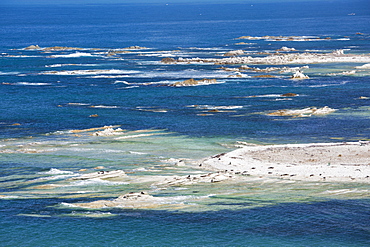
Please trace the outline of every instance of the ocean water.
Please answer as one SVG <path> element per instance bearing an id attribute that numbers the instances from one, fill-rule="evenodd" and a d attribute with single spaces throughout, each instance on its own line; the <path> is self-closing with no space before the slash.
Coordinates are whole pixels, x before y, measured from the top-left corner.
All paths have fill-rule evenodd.
<path id="1" fill-rule="evenodd" d="M 223 58 L 228 51 L 243 50 L 245 56 L 257 57 L 275 53 L 282 47 L 295 48 L 281 53 L 328 53 L 343 49 L 345 54 L 370 54 L 370 7 L 368 1 L 301 2 L 298 3 L 182 4 L 67 4 L 31 5 L 0 4 L 0 182 L 0 240 L 2 246 L 295 246 L 370 246 L 370 185 L 354 183 L 344 184 L 260 179 L 247 177 L 219 183 L 202 183 L 185 186 L 160 186 L 156 183 L 166 177 L 205 173 L 197 165 L 199 159 L 233 150 L 242 142 L 262 144 L 326 142 L 370 140 L 370 117 L 369 62 L 266 65 L 262 64 L 246 64 L 256 69 L 235 72 L 241 65 L 222 65 L 207 63 L 189 63 L 167 64 L 160 62 L 164 58 Z M 124 193 L 145 191 L 164 202 L 158 207 L 137 209 L 127 208 L 111 208 L 87 209 L 73 205 L 105 199 L 112 200 Z M 326 106 L 336 110 L 330 114 L 301 117 L 272 116 L 267 114 L 284 109 L 322 108 Z M 126 178 L 73 180 L 82 174 L 103 170 L 122 170 L 128 174 Z M 216 79 L 217 83 L 204 85 L 176 87 L 172 85 L 189 79 Z M 303 80 L 289 79 L 297 68 L 310 78 Z M 104 135 L 105 126 L 115 129 L 111 135 Z M 38 49 L 24 49 L 31 45 L 39 45 Z M 251 39 L 237 39 L 242 36 L 251 36 Z M 71 47 L 63 50 L 49 47 Z"/>

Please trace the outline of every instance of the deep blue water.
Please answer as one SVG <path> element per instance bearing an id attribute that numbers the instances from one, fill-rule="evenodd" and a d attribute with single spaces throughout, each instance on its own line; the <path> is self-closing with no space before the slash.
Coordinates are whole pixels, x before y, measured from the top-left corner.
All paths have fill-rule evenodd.
<path id="1" fill-rule="evenodd" d="M 238 211 L 225 211 L 194 213 L 171 213 L 167 212 L 122 210 L 109 211 L 119 215 L 112 218 L 95 219 L 55 215 L 54 210 L 44 206 L 52 206 L 57 202 L 54 200 L 42 201 L 42 204 L 34 201 L 21 200 L 14 201 L 1 201 L 2 231 L 0 235 L 4 246 L 81 246 L 135 246 L 248 246 L 368 246 L 370 241 L 369 230 L 369 200 L 336 200 L 325 202 L 294 204 L 285 204 Z M 14 215 L 18 213 L 29 214 L 42 210 L 43 214 L 49 216 L 42 218 Z M 58 213 L 70 214 L 71 210 L 58 210 Z M 17 236 L 13 236 L 16 231 Z"/>
<path id="2" fill-rule="evenodd" d="M 361 97 L 370 97 L 369 74 L 354 76 L 328 76 L 326 72 L 349 70 L 364 64 L 312 64 L 307 72 L 311 80 L 295 81 L 285 78 L 220 78 L 219 65 L 165 65 L 158 62 L 172 52 L 177 57 L 218 57 L 226 51 L 240 49 L 251 51 L 273 51 L 283 46 L 293 47 L 299 51 L 314 50 L 329 52 L 338 49 L 349 49 L 354 54 L 370 53 L 370 6 L 368 1 L 326 1 L 320 2 L 253 4 L 183 4 L 59 5 L 0 5 L 0 139 L 19 138 L 42 135 L 57 131 L 98 127 L 106 125 L 119 125 L 128 130 L 161 129 L 191 137 L 226 137 L 230 139 L 274 143 L 327 142 L 334 138 L 346 141 L 370 139 L 369 100 L 357 100 Z M 141 210 L 109 210 L 118 216 L 103 218 L 91 218 L 75 216 L 80 210 L 54 207 L 67 199 L 0 199 L 0 240 L 2 246 L 243 246 L 370 246 L 369 199 L 333 200 L 308 203 L 289 203 L 249 209 L 194 213 Z M 307 118 L 285 118 L 266 116 L 265 112 L 283 109 L 296 109 L 328 106 L 338 110 L 332 114 Z M 19 162 L 11 166 L 14 156 L 1 154 L 0 173 L 3 180 L 14 171 L 21 176 L 33 173 L 37 163 Z M 94 78 L 89 75 L 44 75 L 45 71 L 71 71 L 96 69 L 131 71 L 122 78 Z M 200 79 L 206 77 L 225 81 L 221 84 L 192 87 L 178 87 L 159 86 L 152 82 L 177 81 L 193 78 Z M 332 39 L 311 42 L 248 40 L 234 40 L 243 35 L 258 36 L 312 36 Z M 76 51 L 61 51 L 48 53 L 38 50 L 22 50 L 29 45 L 37 45 L 41 47 L 64 46 L 88 48 L 79 52 L 94 54 L 88 57 L 49 57 L 55 55 L 68 55 Z M 188 106 L 193 105 L 224 106 L 242 106 L 235 111 L 199 117 L 203 111 Z M 128 47 L 135 45 L 151 49 L 109 57 L 105 55 L 109 50 Z M 289 100 L 277 100 L 273 97 L 248 97 L 255 95 L 285 94 L 294 92 L 300 96 Z M 166 112 L 143 111 L 139 109 L 165 109 Z M 120 80 L 140 86 L 131 88 Z M 242 46 L 234 44 L 241 41 L 252 44 Z M 63 63 L 63 67 L 47 67 Z M 27 214 L 51 217 L 31 217 Z M 95 108 L 100 105 L 115 107 Z M 95 113 L 100 117 L 88 117 Z"/>

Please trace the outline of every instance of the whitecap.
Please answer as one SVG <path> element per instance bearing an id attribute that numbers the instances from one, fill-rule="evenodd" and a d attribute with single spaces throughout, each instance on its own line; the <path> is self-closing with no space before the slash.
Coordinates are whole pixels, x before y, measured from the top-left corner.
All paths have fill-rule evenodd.
<path id="1" fill-rule="evenodd" d="M 28 55 L 7 55 L 4 57 L 15 58 L 29 58 L 40 57 L 42 56 Z"/>
<path id="2" fill-rule="evenodd" d="M 32 182 L 38 181 L 53 180 L 64 180 L 75 176 L 79 176 L 76 174 L 72 174 L 68 175 L 59 175 L 44 177 L 42 177 L 32 180 Z"/>
<path id="3" fill-rule="evenodd" d="M 189 107 L 198 109 L 211 110 L 225 110 L 240 109 L 244 107 L 242 106 L 222 106 L 206 105 L 188 105 L 190 106 L 186 106 Z"/>
<path id="4" fill-rule="evenodd" d="M 146 155 L 147 153 L 140 152 L 134 151 L 129 151 L 130 154 L 141 155 Z"/>
<path id="5" fill-rule="evenodd" d="M 130 85 L 130 83 L 126 81 L 121 81 L 117 80 L 113 83 L 116 84 L 122 83 L 125 84 Z"/>
<path id="6" fill-rule="evenodd" d="M 354 67 L 357 69 L 370 69 L 370 63 L 367 63 L 369 64 L 365 64 L 360 66 Z"/>
<path id="7" fill-rule="evenodd" d="M 116 89 L 128 89 L 137 88 L 140 86 L 130 86 L 129 87 L 119 88 Z"/>
<path id="8" fill-rule="evenodd" d="M 128 70 L 110 69 L 95 69 L 93 70 L 74 70 L 64 71 L 66 70 L 60 71 L 47 71 L 39 73 L 42 75 L 98 75 L 117 74 L 122 74 L 122 75 L 139 73 L 139 71 Z"/>
<path id="9" fill-rule="evenodd" d="M 76 52 L 74 53 L 73 53 L 65 55 L 52 55 L 49 57 L 56 58 L 72 58 L 83 57 L 87 57 L 96 56 L 89 53 Z"/>
<path id="10" fill-rule="evenodd" d="M 72 66 L 98 66 L 98 64 L 52 64 L 50 65 L 45 65 L 45 67 L 52 67 L 50 68 L 57 67 Z"/>
<path id="11" fill-rule="evenodd" d="M 99 105 L 92 105 L 89 107 L 94 108 L 99 108 L 108 109 L 112 109 L 119 108 L 119 106 L 113 106 Z"/>
<path id="12" fill-rule="evenodd" d="M 9 195 L 0 195 L 0 199 L 14 199 L 21 198 L 19 196 Z"/>
<path id="13" fill-rule="evenodd" d="M 243 97 L 244 98 L 273 98 L 284 97 L 280 94 L 267 94 L 265 95 L 255 95 Z"/>
<path id="14" fill-rule="evenodd" d="M 83 103 L 69 103 L 66 105 L 80 106 L 87 106 L 91 104 Z"/>
<path id="15" fill-rule="evenodd" d="M 0 70 L 0 75 L 16 75 L 20 73 L 18 72 L 1 72 Z"/>
<path id="16" fill-rule="evenodd" d="M 23 82 L 19 82 L 15 83 L 12 83 L 12 85 L 17 85 L 32 86 L 44 86 L 53 85 L 50 83 L 39 83 Z"/>
<path id="17" fill-rule="evenodd" d="M 69 171 L 60 170 L 55 168 L 51 168 L 49 171 L 43 172 L 39 172 L 38 174 L 56 175 L 57 174 L 74 174 L 73 172 Z"/>

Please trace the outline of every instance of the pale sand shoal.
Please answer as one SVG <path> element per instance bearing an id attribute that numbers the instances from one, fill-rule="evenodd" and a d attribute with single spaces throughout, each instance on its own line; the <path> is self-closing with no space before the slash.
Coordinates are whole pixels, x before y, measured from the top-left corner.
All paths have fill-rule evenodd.
<path id="1" fill-rule="evenodd" d="M 267 146 L 248 146 L 223 154 L 216 155 L 201 161 L 201 167 L 208 170 L 219 171 L 230 171 L 249 176 L 256 176 L 264 178 L 272 177 L 274 178 L 278 177 L 284 179 L 311 181 L 344 182 L 350 182 L 370 183 L 370 142 L 348 142 L 346 143 L 329 143 L 307 144 L 265 145 Z"/>

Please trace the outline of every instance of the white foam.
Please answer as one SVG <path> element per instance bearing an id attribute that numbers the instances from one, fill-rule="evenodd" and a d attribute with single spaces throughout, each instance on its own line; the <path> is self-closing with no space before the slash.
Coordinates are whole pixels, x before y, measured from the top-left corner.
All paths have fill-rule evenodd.
<path id="1" fill-rule="evenodd" d="M 50 65 L 45 65 L 45 67 L 52 67 L 50 68 L 57 67 L 72 66 L 98 66 L 98 64 L 52 64 Z"/>
<path id="2" fill-rule="evenodd" d="M 40 57 L 42 56 L 28 55 L 7 55 L 3 57 L 16 58 L 29 58 Z"/>
<path id="3" fill-rule="evenodd" d="M 91 104 L 83 103 L 68 103 L 68 105 L 79 106 L 86 106 Z"/>
<path id="4" fill-rule="evenodd" d="M 147 153 L 140 152 L 134 151 L 129 151 L 130 154 L 141 155 L 146 155 Z"/>
<path id="5" fill-rule="evenodd" d="M 242 106 L 222 106 L 206 105 L 188 105 L 190 106 L 186 106 L 189 107 L 198 109 L 211 110 L 225 110 L 240 109 L 244 107 Z"/>
<path id="6" fill-rule="evenodd" d="M 366 64 L 363 64 L 365 65 L 354 67 L 357 69 L 370 69 L 370 63 Z"/>
<path id="7" fill-rule="evenodd" d="M 74 174 L 73 172 L 69 171 L 65 171 L 54 168 L 51 168 L 49 171 L 45 172 L 39 172 L 38 174 L 56 175 L 57 174 Z"/>
<path id="8" fill-rule="evenodd" d="M 39 74 L 46 75 L 99 75 L 116 74 L 120 74 L 122 75 L 139 73 L 139 71 L 126 70 L 110 69 L 96 69 L 94 70 L 76 70 L 64 71 L 66 70 L 60 71 L 48 71 L 42 72 Z"/>
<path id="9" fill-rule="evenodd" d="M 12 83 L 12 85 L 17 85 L 32 86 L 44 86 L 53 85 L 50 83 L 39 83 L 23 82 L 19 82 L 15 83 Z"/>
<path id="10" fill-rule="evenodd" d="M 62 180 L 76 176 L 78 175 L 74 174 L 71 174 L 69 175 L 60 175 L 45 177 L 38 178 L 32 181 L 48 180 Z"/>
<path id="11" fill-rule="evenodd" d="M 119 108 L 119 106 L 113 106 L 99 105 L 93 105 L 89 107 L 94 108 L 99 108 L 108 109 L 112 109 Z"/>
<path id="12" fill-rule="evenodd" d="M 20 73 L 18 72 L 1 72 L 0 70 L 0 75 L 16 75 Z"/>
<path id="13" fill-rule="evenodd" d="M 126 81 L 121 81 L 117 80 L 113 83 L 115 84 L 119 84 L 120 83 L 129 85 L 130 83 Z"/>
<path id="14" fill-rule="evenodd" d="M 95 56 L 97 55 L 93 55 L 90 53 L 74 52 L 76 53 L 73 53 L 65 55 L 52 55 L 49 57 L 56 58 L 70 58 L 85 57 L 90 57 Z"/>
<path id="15" fill-rule="evenodd" d="M 272 98 L 285 97 L 280 94 L 267 94 L 265 95 L 255 95 L 243 97 L 244 98 Z"/>

